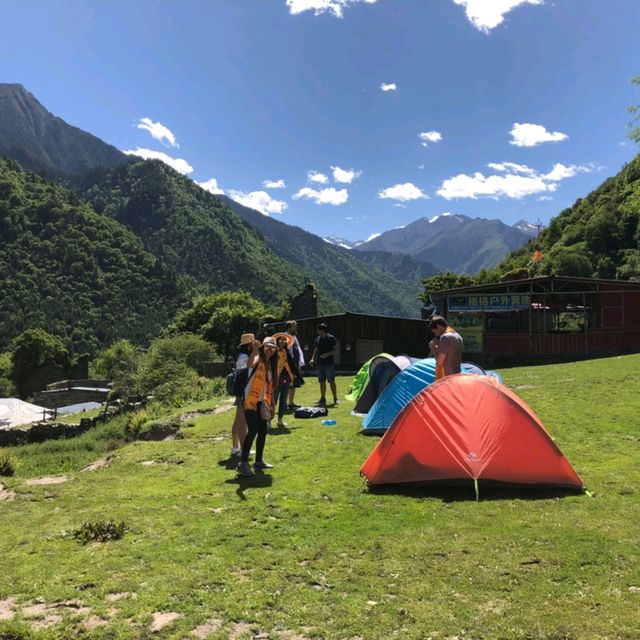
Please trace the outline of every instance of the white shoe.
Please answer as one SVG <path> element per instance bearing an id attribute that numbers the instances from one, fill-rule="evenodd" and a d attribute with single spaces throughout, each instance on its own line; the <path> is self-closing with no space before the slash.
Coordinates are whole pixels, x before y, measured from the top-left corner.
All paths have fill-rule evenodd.
<path id="1" fill-rule="evenodd" d="M 231 455 L 239 455 L 241 452 L 241 447 L 232 447 L 231 450 Z"/>
<path id="2" fill-rule="evenodd" d="M 288 425 L 282 420 L 278 420 L 277 425 L 278 428 L 284 428 Z"/>

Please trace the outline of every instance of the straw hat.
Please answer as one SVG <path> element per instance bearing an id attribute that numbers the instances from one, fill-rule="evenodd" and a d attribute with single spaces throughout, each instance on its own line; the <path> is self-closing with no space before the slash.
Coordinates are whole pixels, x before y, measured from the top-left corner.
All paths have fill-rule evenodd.
<path id="1" fill-rule="evenodd" d="M 273 338 L 275 337 L 266 337 L 262 342 L 262 346 L 271 346 L 275 348 L 277 348 L 277 344 L 275 339 Z"/>
<path id="2" fill-rule="evenodd" d="M 239 347 L 250 344 L 255 340 L 255 335 L 251 333 L 246 333 L 248 334 L 242 334 L 241 337 L 240 344 L 237 346 Z"/>
<path id="3" fill-rule="evenodd" d="M 279 339 L 284 338 L 287 342 L 287 348 L 291 347 L 294 343 L 294 339 L 292 335 L 282 332 L 281 332 L 274 334 L 273 337 L 276 341 L 276 343 Z"/>

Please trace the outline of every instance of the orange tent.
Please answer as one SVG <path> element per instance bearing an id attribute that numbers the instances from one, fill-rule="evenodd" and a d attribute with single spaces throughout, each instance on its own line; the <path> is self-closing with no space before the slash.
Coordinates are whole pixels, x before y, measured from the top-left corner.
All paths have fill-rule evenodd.
<path id="1" fill-rule="evenodd" d="M 476 482 L 480 479 L 508 483 L 534 485 L 553 485 L 580 489 L 584 484 L 555 444 L 537 417 L 523 401 L 494 378 L 459 374 L 446 377 L 424 389 L 402 411 L 361 468 L 361 473 L 371 485 L 381 484 L 472 479 Z"/>

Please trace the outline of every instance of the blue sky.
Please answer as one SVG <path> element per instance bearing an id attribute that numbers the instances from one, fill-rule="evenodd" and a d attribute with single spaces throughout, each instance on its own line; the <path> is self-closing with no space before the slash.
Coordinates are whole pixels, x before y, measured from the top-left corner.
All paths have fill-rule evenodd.
<path id="1" fill-rule="evenodd" d="M 446 212 L 514 221 L 549 219 L 615 173 L 640 150 L 626 139 L 627 105 L 640 103 L 640 92 L 629 80 L 640 73 L 640 2 L 634 0 L 307 0 L 55 1 L 3 2 L 3 37 L 0 43 L 0 82 L 21 82 L 53 113 L 125 151 L 165 154 L 192 179 L 314 233 L 356 240 L 412 221 Z"/>

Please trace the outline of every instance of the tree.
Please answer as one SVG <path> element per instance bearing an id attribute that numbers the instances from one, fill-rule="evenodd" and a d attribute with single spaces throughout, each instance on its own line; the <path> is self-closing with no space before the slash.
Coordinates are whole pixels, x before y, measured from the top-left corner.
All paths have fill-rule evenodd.
<path id="1" fill-rule="evenodd" d="M 65 375 L 71 364 L 69 353 L 61 339 L 48 333 L 42 329 L 28 329 L 14 339 L 12 344 L 11 357 L 12 361 L 11 376 L 21 397 L 29 395 L 34 391 L 42 388 L 48 383 Z"/>
<path id="2" fill-rule="evenodd" d="M 101 353 L 95 363 L 96 373 L 113 382 L 113 392 L 115 396 L 127 399 L 136 393 L 137 387 L 140 356 L 139 350 L 127 340 L 122 339 L 115 342 Z"/>
<path id="3" fill-rule="evenodd" d="M 265 317 L 266 311 L 263 305 L 248 293 L 241 292 L 224 292 L 203 297 L 197 298 L 189 309 L 180 311 L 170 329 L 174 331 L 189 331 L 201 336 L 215 347 L 217 352 L 227 360 L 231 358 L 236 349 L 241 334 L 251 332 L 257 333 L 259 329 L 261 320 Z"/>
<path id="4" fill-rule="evenodd" d="M 548 267 L 552 275 L 583 277 L 591 277 L 593 272 L 593 265 L 588 257 L 574 248 L 562 246 L 550 253 Z"/>
<path id="5" fill-rule="evenodd" d="M 0 397 L 12 397 L 15 393 L 15 388 L 11 379 L 11 354 L 8 352 L 0 354 Z"/>
<path id="6" fill-rule="evenodd" d="M 422 302 L 426 304 L 430 304 L 430 296 L 440 291 L 475 284 L 475 278 L 466 274 L 457 274 L 448 270 L 447 272 L 442 272 L 434 276 L 423 279 L 425 290 L 419 297 Z"/>
<path id="7" fill-rule="evenodd" d="M 630 130 L 629 133 L 629 137 L 635 142 L 640 144 L 640 105 L 633 105 L 628 107 L 628 111 L 633 115 L 632 119 L 628 126 Z M 640 76 L 636 76 L 630 81 L 634 84 L 640 86 Z"/>

